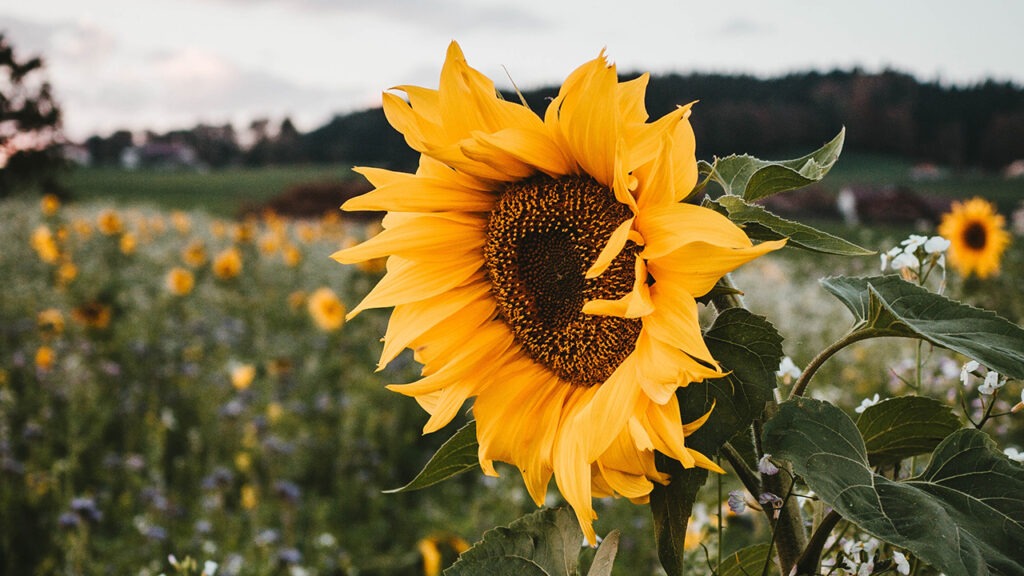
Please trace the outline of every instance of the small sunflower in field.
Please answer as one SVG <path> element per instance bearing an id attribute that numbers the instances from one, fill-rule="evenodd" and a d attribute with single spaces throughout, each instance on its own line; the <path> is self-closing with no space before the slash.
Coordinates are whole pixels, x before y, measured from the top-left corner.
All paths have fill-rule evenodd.
<path id="1" fill-rule="evenodd" d="M 48 336 L 55 336 L 64 333 L 65 323 L 63 314 L 58 308 L 48 308 L 41 311 L 37 314 L 37 326 L 42 333 Z"/>
<path id="2" fill-rule="evenodd" d="M 1005 218 L 999 214 L 991 203 L 981 198 L 976 197 L 964 202 L 954 201 L 950 211 L 944 215 L 938 230 L 939 234 L 950 241 L 948 256 L 950 265 L 965 277 L 974 274 L 983 279 L 996 275 L 999 271 L 1001 257 L 1010 242 L 1010 235 L 1005 229 Z"/>
<path id="3" fill-rule="evenodd" d="M 112 316 L 112 310 L 110 306 L 98 300 L 92 300 L 72 309 L 71 316 L 74 321 L 88 328 L 100 329 L 104 329 L 109 326 Z"/>
<path id="4" fill-rule="evenodd" d="M 112 209 L 105 209 L 98 214 L 97 219 L 97 228 L 103 235 L 111 236 L 122 233 L 124 229 L 123 220 L 118 212 Z"/>
<path id="5" fill-rule="evenodd" d="M 181 256 L 184 263 L 191 268 L 198 268 L 204 265 L 207 260 L 207 253 L 204 243 L 200 240 L 193 240 L 181 251 Z"/>
<path id="6" fill-rule="evenodd" d="M 43 371 L 49 371 L 54 365 L 56 358 L 56 352 L 49 346 L 44 345 L 39 347 L 36 352 L 34 359 L 35 364 L 37 368 Z"/>
<path id="7" fill-rule="evenodd" d="M 240 391 L 248 389 L 254 380 L 256 375 L 256 367 L 251 364 L 234 364 L 230 370 L 230 380 L 233 388 Z"/>
<path id="8" fill-rule="evenodd" d="M 119 249 L 123 254 L 128 255 L 134 254 L 138 245 L 138 239 L 134 233 L 126 232 L 119 238 Z"/>
<path id="9" fill-rule="evenodd" d="M 30 244 L 42 262 L 52 264 L 57 262 L 60 256 L 60 248 L 54 235 L 48 226 L 44 225 L 39 225 L 33 232 L 30 238 Z"/>
<path id="10" fill-rule="evenodd" d="M 243 265 L 241 253 L 237 247 L 230 247 L 218 253 L 211 264 L 213 273 L 218 279 L 227 280 L 237 277 L 241 272 Z"/>
<path id="11" fill-rule="evenodd" d="M 40 204 L 40 208 L 43 215 L 48 217 L 56 215 L 61 205 L 60 199 L 55 194 L 45 194 L 42 198 Z"/>
<path id="12" fill-rule="evenodd" d="M 172 295 L 179 296 L 183 296 L 189 294 L 192 290 L 194 286 L 195 280 L 194 276 L 190 270 L 180 267 L 174 267 L 168 271 L 165 277 L 165 287 Z"/>
<path id="13" fill-rule="evenodd" d="M 334 292 L 329 287 L 321 287 L 310 295 L 307 302 L 307 309 L 315 324 L 323 331 L 333 331 L 339 329 L 344 323 L 346 310 L 343 304 Z"/>
<path id="14" fill-rule="evenodd" d="M 588 541 L 595 543 L 593 497 L 617 494 L 645 503 L 654 485 L 669 479 L 654 466 L 655 450 L 685 465 L 722 471 L 710 458 L 686 446 L 685 438 L 705 421 L 682 422 L 676 391 L 692 383 L 724 375 L 703 341 L 695 298 L 706 294 L 725 273 L 784 244 L 781 240 L 754 245 L 742 230 L 717 212 L 683 202 L 693 191 L 698 175 L 689 104 L 649 123 L 644 101 L 648 75 L 621 83 L 603 54 L 573 71 L 541 117 L 526 106 L 499 98 L 492 81 L 468 65 L 458 44 L 450 44 L 437 90 L 402 85 L 406 98 L 385 92 L 382 105 L 389 121 L 421 155 L 416 174 L 359 168 L 377 189 L 347 202 L 343 209 L 386 211 L 382 233 L 333 255 L 341 263 L 357 263 L 387 257 L 387 274 L 348 317 L 368 308 L 395 307 L 383 341 L 382 367 L 408 346 L 423 365 L 423 380 L 388 388 L 413 397 L 431 414 L 423 432 L 437 431 L 451 420 L 472 396 L 483 472 L 495 476 L 494 460 L 512 463 L 520 470 L 533 500 L 542 506 L 551 477 L 574 510 Z"/>

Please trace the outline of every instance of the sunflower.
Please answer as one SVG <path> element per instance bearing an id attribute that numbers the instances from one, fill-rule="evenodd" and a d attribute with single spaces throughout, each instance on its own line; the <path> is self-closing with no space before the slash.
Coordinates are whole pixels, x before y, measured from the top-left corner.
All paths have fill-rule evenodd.
<path id="1" fill-rule="evenodd" d="M 620 495 L 645 503 L 655 482 L 669 481 L 654 465 L 655 450 L 683 464 L 722 472 L 708 457 L 685 446 L 684 439 L 707 419 L 683 424 L 676 392 L 680 387 L 724 374 L 703 341 L 695 298 L 707 293 L 721 276 L 746 262 L 783 245 L 783 240 L 753 245 L 742 230 L 714 211 L 682 202 L 692 192 L 698 177 L 689 104 L 651 123 L 643 105 L 648 75 L 622 83 L 603 53 L 571 73 L 541 118 L 525 106 L 500 99 L 491 80 L 468 65 L 459 46 L 450 44 L 437 90 L 402 85 L 407 100 L 389 92 L 383 95 L 384 113 L 421 157 L 415 175 L 372 168 L 357 169 L 376 189 L 345 203 L 342 209 L 386 211 L 382 232 L 362 244 L 339 251 L 333 257 L 346 265 L 387 256 L 387 273 L 348 317 L 369 308 L 394 307 L 384 339 L 381 368 L 408 346 L 424 366 L 422 380 L 388 387 L 416 399 L 430 415 L 423 433 L 437 431 L 451 420 L 472 396 L 483 472 L 495 476 L 494 460 L 517 465 L 533 500 L 542 506 L 551 477 L 574 510 L 589 542 L 595 543 L 593 497 Z"/>
<path id="2" fill-rule="evenodd" d="M 243 265 L 241 253 L 238 248 L 233 246 L 223 250 L 216 255 L 211 265 L 214 274 L 218 279 L 227 280 L 237 277 L 241 273 Z"/>
<path id="3" fill-rule="evenodd" d="M 183 296 L 189 294 L 192 290 L 194 286 L 195 280 L 193 273 L 186 268 L 178 267 L 173 267 L 166 274 L 164 280 L 165 287 L 173 296 Z"/>
<path id="4" fill-rule="evenodd" d="M 974 274 L 983 279 L 998 274 L 1002 254 L 1010 242 L 1010 235 L 1005 229 L 1005 218 L 999 214 L 991 203 L 981 198 L 975 197 L 965 202 L 954 201 L 950 212 L 944 214 L 938 230 L 939 234 L 951 242 L 948 253 L 950 264 L 963 276 Z"/>
<path id="5" fill-rule="evenodd" d="M 307 304 L 307 309 L 314 322 L 322 331 L 329 332 L 337 330 L 345 323 L 345 307 L 334 291 L 327 287 L 322 287 L 310 294 Z"/>

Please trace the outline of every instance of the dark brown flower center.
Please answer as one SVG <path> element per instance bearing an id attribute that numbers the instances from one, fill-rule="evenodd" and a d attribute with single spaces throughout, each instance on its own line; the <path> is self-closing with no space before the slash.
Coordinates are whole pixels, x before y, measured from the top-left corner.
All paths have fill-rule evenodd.
<path id="1" fill-rule="evenodd" d="M 962 236 L 964 243 L 973 250 L 980 251 L 985 248 L 987 240 L 987 232 L 985 226 L 979 222 L 971 222 L 964 230 Z"/>
<path id="2" fill-rule="evenodd" d="M 640 248 L 630 241 L 601 276 L 586 280 L 585 273 L 597 258 L 613 231 L 631 215 L 629 208 L 617 201 L 612 191 L 589 178 L 568 176 L 557 179 L 543 176 L 512 183 L 507 186 L 490 217 L 484 254 L 488 275 L 500 313 L 529 357 L 575 385 L 590 386 L 604 382 L 631 352 L 641 329 L 641 320 L 582 314 L 582 307 L 588 301 L 598 299 L 617 300 L 633 289 L 635 254 Z"/>

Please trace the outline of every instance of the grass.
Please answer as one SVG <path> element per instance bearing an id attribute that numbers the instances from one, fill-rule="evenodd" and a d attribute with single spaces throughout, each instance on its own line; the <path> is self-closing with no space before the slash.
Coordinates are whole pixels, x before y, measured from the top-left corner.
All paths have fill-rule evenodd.
<path id="1" fill-rule="evenodd" d="M 110 168 L 80 168 L 68 173 L 61 182 L 71 191 L 77 201 L 103 201 L 125 206 L 143 204 L 170 210 L 192 210 L 201 209 L 215 216 L 234 217 L 244 207 L 266 201 L 282 193 L 290 186 L 301 183 L 348 179 L 355 176 L 346 165 L 310 165 L 306 166 L 273 166 L 253 168 L 231 168 L 213 171 L 125 170 Z"/>

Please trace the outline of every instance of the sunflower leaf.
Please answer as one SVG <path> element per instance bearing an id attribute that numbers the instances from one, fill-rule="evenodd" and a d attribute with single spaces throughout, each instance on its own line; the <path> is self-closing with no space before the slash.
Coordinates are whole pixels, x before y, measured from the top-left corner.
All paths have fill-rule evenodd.
<path id="1" fill-rule="evenodd" d="M 856 420 L 857 428 L 865 441 L 869 463 L 873 466 L 894 464 L 905 458 L 929 453 L 946 437 L 960 428 L 961 423 L 948 405 L 935 399 L 922 396 L 904 396 L 888 399 L 867 408 Z"/>
<path id="2" fill-rule="evenodd" d="M 726 216 L 735 223 L 744 227 L 751 238 L 763 240 L 789 239 L 789 245 L 817 252 L 850 256 L 873 255 L 876 251 L 869 250 L 826 232 L 801 223 L 782 218 L 760 206 L 748 202 L 738 196 L 726 195 L 717 199 L 708 201 L 711 206 Z"/>
<path id="3" fill-rule="evenodd" d="M 896 276 L 876 277 L 829 277 L 821 281 L 824 288 L 838 298 L 854 315 L 861 324 L 858 330 L 866 331 L 869 336 L 885 336 L 918 338 L 960 353 L 1003 375 L 1017 379 L 1024 379 L 1024 329 L 992 312 L 954 301 L 903 280 Z"/>
<path id="4" fill-rule="evenodd" d="M 489 576 L 496 575 L 559 576 L 576 576 L 583 536 L 573 512 L 566 508 L 554 509 L 543 509 L 513 521 L 509 526 L 491 529 L 484 533 L 483 539 L 461 554 L 458 560 L 443 573 L 447 576 Z"/>
<path id="5" fill-rule="evenodd" d="M 796 159 L 781 161 L 766 161 L 747 155 L 732 155 L 716 160 L 714 164 L 705 163 L 701 168 L 710 171 L 711 179 L 720 185 L 725 193 L 740 196 L 749 201 L 760 199 L 782 192 L 797 189 L 821 180 L 830 170 L 837 160 L 841 152 L 845 137 L 845 127 L 832 140 L 811 154 Z"/>
<path id="6" fill-rule="evenodd" d="M 655 484 L 650 496 L 650 504 L 654 525 L 657 550 L 660 563 L 668 576 L 684 576 L 686 569 L 683 554 L 688 521 L 698 492 L 707 480 L 708 471 L 702 468 L 684 469 L 678 461 L 656 452 L 655 457 L 658 470 L 670 475 L 672 481 L 667 485 Z"/>
<path id="7" fill-rule="evenodd" d="M 757 574 L 761 574 L 766 563 L 766 559 L 771 552 L 771 545 L 763 543 L 745 547 L 730 554 L 723 558 L 722 562 L 717 571 L 718 576 L 747 576 Z M 778 566 L 773 562 L 768 562 L 769 570 L 768 575 L 778 575 Z"/>
<path id="8" fill-rule="evenodd" d="M 477 467 L 479 462 L 478 457 L 478 444 L 476 434 L 476 421 L 471 421 L 460 429 L 440 447 L 417 476 L 411 482 L 399 488 L 384 491 L 384 493 L 398 493 L 421 489 L 432 485 Z"/>
<path id="9" fill-rule="evenodd" d="M 597 551 L 594 559 L 588 571 L 587 576 L 611 576 L 614 560 L 617 553 L 621 533 L 617 530 L 612 530 L 602 541 Z"/>
<path id="10" fill-rule="evenodd" d="M 733 308 L 722 311 L 705 335 L 705 340 L 712 355 L 728 373 L 724 377 L 688 386 L 679 392 L 684 423 L 696 420 L 714 408 L 707 421 L 687 439 L 687 445 L 705 454 L 714 454 L 726 442 L 740 431 L 746 429 L 754 419 L 760 416 L 776 384 L 775 372 L 783 355 L 782 338 L 769 321 L 742 308 Z"/>
<path id="11" fill-rule="evenodd" d="M 819 497 L 841 515 L 875 537 L 907 550 L 950 576 L 984 576 L 990 574 L 1024 574 L 1024 466 L 1005 457 L 983 431 L 963 428 L 949 435 L 936 447 L 930 463 L 920 476 L 899 483 L 871 472 L 866 446 L 855 424 L 842 410 L 826 402 L 803 397 L 781 404 L 778 414 L 764 425 L 763 443 L 766 451 L 791 462 L 796 472 Z"/>

